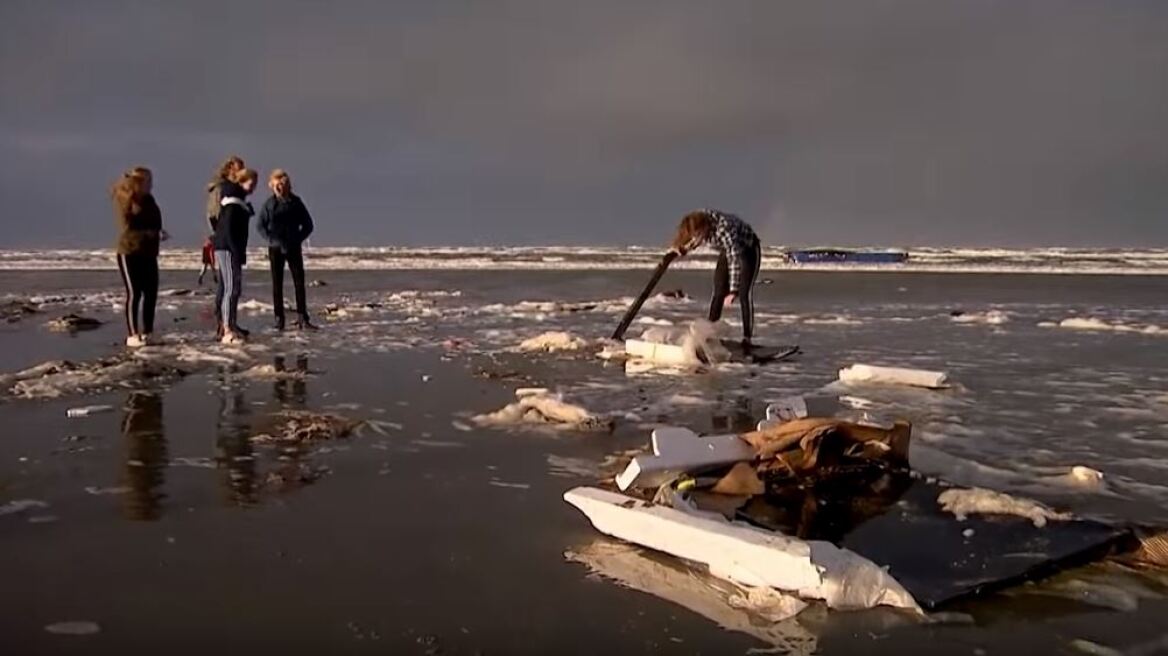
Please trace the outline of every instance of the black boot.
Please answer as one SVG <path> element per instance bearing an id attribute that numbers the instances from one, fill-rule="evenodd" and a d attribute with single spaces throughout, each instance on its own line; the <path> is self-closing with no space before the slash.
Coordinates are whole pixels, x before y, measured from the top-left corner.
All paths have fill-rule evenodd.
<path id="1" fill-rule="evenodd" d="M 301 330 L 315 331 L 320 329 L 310 321 L 307 315 L 302 315 L 297 323 L 297 328 Z"/>
<path id="2" fill-rule="evenodd" d="M 281 332 L 285 330 L 285 318 L 282 316 L 280 316 L 275 319 L 274 326 L 274 330 Z"/>

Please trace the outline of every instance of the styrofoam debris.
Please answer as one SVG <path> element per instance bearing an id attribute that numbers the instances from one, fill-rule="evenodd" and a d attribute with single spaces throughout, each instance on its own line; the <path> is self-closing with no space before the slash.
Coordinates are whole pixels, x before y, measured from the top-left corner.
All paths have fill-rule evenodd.
<path id="1" fill-rule="evenodd" d="M 519 397 L 516 401 L 497 411 L 472 417 L 475 423 L 486 426 L 499 426 L 529 424 L 555 425 L 570 428 L 589 430 L 603 430 L 612 428 L 612 421 L 605 417 L 595 415 L 583 407 L 565 402 L 560 397 L 547 394 L 527 394 Z"/>
<path id="2" fill-rule="evenodd" d="M 589 342 L 568 332 L 562 331 L 549 331 L 525 340 L 519 344 L 518 350 L 525 352 L 548 352 L 577 351 L 588 347 Z"/>
<path id="3" fill-rule="evenodd" d="M 649 503 L 619 494 L 595 488 L 576 488 L 564 493 L 565 500 L 583 512 L 600 532 L 690 561 L 707 565 L 712 575 L 746 586 L 775 588 L 806 598 L 824 600 L 831 608 L 846 609 L 871 608 L 880 605 L 919 610 L 915 600 L 889 573 L 865 558 L 826 542 L 800 540 L 744 524 Z"/>
<path id="4" fill-rule="evenodd" d="M 735 434 L 700 437 L 689 429 L 677 427 L 662 427 L 653 431 L 651 437 L 651 454 L 641 455 L 634 458 L 616 480 L 619 489 L 657 487 L 686 472 L 751 460 L 757 455 L 754 449 Z"/>
<path id="5" fill-rule="evenodd" d="M 894 384 L 935 389 L 947 387 L 948 379 L 947 373 L 942 372 L 905 368 L 876 366 L 863 364 L 855 364 L 839 371 L 839 380 L 844 383 L 881 384 Z"/>

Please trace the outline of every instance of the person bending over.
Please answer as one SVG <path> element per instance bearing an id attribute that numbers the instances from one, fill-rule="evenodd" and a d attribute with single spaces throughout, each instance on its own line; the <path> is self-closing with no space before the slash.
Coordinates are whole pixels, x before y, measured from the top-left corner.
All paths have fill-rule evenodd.
<path id="1" fill-rule="evenodd" d="M 704 245 L 712 246 L 719 254 L 715 273 L 713 293 L 708 318 L 713 322 L 720 320 L 724 306 L 738 302 L 741 309 L 744 347 L 749 347 L 752 342 L 754 323 L 753 288 L 761 266 L 761 243 L 751 226 L 737 216 L 712 209 L 703 209 L 687 213 L 680 221 L 671 249 L 682 256 Z"/>

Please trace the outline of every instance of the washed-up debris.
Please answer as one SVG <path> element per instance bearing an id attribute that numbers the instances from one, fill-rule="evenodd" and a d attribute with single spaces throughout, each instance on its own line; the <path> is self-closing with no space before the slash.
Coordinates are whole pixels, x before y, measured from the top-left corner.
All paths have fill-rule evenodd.
<path id="1" fill-rule="evenodd" d="M 848 384 L 883 384 L 902 385 L 932 389 L 940 389 L 948 386 L 948 375 L 943 372 L 904 368 L 876 366 L 863 364 L 855 364 L 839 371 L 839 381 Z"/>
<path id="2" fill-rule="evenodd" d="M 19 499 L 0 504 L 0 516 L 11 514 L 23 513 L 29 510 L 49 507 L 49 504 L 43 501 L 32 499 Z"/>
<path id="3" fill-rule="evenodd" d="M 23 398 L 57 398 L 72 393 L 91 392 L 129 386 L 153 380 L 178 378 L 187 373 L 175 366 L 127 356 L 115 356 L 88 363 L 77 364 L 66 361 L 50 361 L 13 374 L 0 375 L 0 389 L 5 389 L 13 396 Z"/>
<path id="4" fill-rule="evenodd" d="M 589 347 L 589 342 L 568 332 L 560 331 L 552 331 L 543 333 L 523 341 L 518 346 L 518 350 L 524 352 L 553 352 L 576 351 Z"/>
<path id="5" fill-rule="evenodd" d="M 1067 513 L 1059 513 L 1036 501 L 1014 497 L 995 491 L 978 488 L 971 489 L 952 489 L 944 491 L 938 498 L 938 502 L 944 511 L 951 513 L 961 522 L 971 515 L 1011 515 L 1026 518 L 1039 528 L 1046 526 L 1048 520 L 1055 521 L 1069 521 L 1074 517 Z"/>
<path id="6" fill-rule="evenodd" d="M 273 416 L 274 424 L 271 428 L 252 437 L 250 441 L 259 443 L 272 442 L 291 442 L 300 443 L 335 440 L 350 437 L 364 422 L 333 414 L 296 410 L 285 410 Z"/>
<path id="7" fill-rule="evenodd" d="M 261 380 L 303 380 L 309 375 L 306 370 L 280 368 L 274 365 L 268 364 L 266 365 L 258 365 L 248 369 L 239 374 L 242 377 Z"/>
<path id="8" fill-rule="evenodd" d="M 719 325 L 703 320 L 699 320 L 682 327 L 655 326 L 645 331 L 639 339 L 629 339 L 624 342 L 625 352 L 628 357 L 664 365 L 692 366 L 728 361 L 730 357 L 730 353 L 721 342 Z"/>
<path id="9" fill-rule="evenodd" d="M 611 418 L 594 415 L 583 407 L 566 402 L 556 394 L 530 394 L 519 395 L 516 401 L 495 412 L 472 417 L 473 421 L 482 426 L 510 426 L 528 424 L 546 425 L 586 431 L 611 431 L 614 425 Z"/>
<path id="10" fill-rule="evenodd" d="M 97 319 L 78 315 L 71 313 L 47 322 L 47 327 L 51 330 L 65 332 L 73 332 L 97 329 L 103 325 L 103 322 Z"/>
<path id="11" fill-rule="evenodd" d="M 327 281 L 320 279 L 315 279 L 310 281 L 308 285 L 309 287 L 316 288 L 328 286 Z"/>
<path id="12" fill-rule="evenodd" d="M 44 627 L 46 632 L 58 635 L 82 636 L 100 633 L 100 624 L 90 621 L 63 621 L 50 624 Z"/>
<path id="13" fill-rule="evenodd" d="M 275 492 L 285 492 L 297 489 L 312 484 L 331 471 L 327 466 L 300 462 L 291 462 L 266 473 L 263 483 L 266 488 Z"/>
<path id="14" fill-rule="evenodd" d="M 101 413 L 113 411 L 113 407 L 109 405 L 91 405 L 81 407 L 71 408 L 67 410 L 67 417 L 72 418 L 79 418 Z"/>
<path id="15" fill-rule="evenodd" d="M 1168 530 L 1140 528 L 1136 530 L 1135 534 L 1139 543 L 1137 548 L 1131 553 L 1125 558 L 1139 564 L 1163 567 L 1168 567 Z"/>

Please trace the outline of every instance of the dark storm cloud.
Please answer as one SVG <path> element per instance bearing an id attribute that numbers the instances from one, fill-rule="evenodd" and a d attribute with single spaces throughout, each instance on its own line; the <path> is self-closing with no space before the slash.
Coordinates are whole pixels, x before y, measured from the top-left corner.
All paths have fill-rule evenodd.
<path id="1" fill-rule="evenodd" d="M 705 203 L 740 212 L 771 241 L 909 244 L 1168 244 L 1168 5 L 1158 2 L 1037 1 L 675 2 L 284 2 L 237 3 L 7 2 L 0 6 L 0 184 L 7 226 L 0 245 L 101 245 L 111 226 L 102 188 L 124 167 L 141 161 L 156 168 L 160 201 L 175 235 L 192 242 L 197 235 L 201 185 L 218 159 L 237 151 L 260 168 L 287 167 L 325 227 L 320 238 L 329 243 L 659 243 L 682 210 Z"/>

